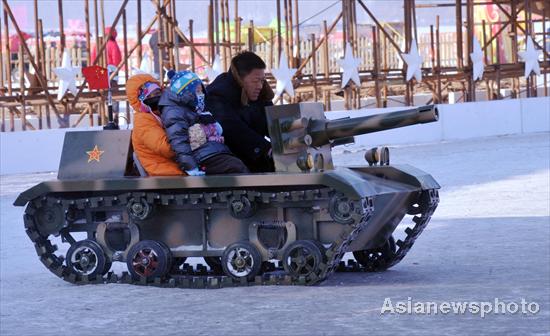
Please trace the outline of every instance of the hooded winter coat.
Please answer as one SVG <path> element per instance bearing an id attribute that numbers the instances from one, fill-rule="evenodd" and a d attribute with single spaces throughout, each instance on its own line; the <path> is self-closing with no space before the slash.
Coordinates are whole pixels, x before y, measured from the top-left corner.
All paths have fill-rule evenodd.
<path id="1" fill-rule="evenodd" d="M 135 111 L 134 116 L 134 125 L 132 133 L 132 144 L 137 156 L 147 173 L 152 176 L 160 176 L 185 175 L 175 161 L 175 154 L 172 150 L 169 143 L 164 129 L 161 123 L 152 113 L 141 111 L 141 103 L 138 98 L 140 88 L 147 82 L 152 82 L 159 83 L 152 76 L 145 74 L 139 74 L 129 78 L 126 87 L 127 96 L 129 103 Z"/>
<path id="2" fill-rule="evenodd" d="M 174 93 L 169 90 L 165 90 L 162 95 L 159 104 L 162 122 L 164 127 L 170 144 L 176 155 L 176 159 L 181 169 L 185 171 L 192 170 L 199 167 L 202 162 L 207 159 L 219 154 L 232 154 L 228 147 L 221 142 L 213 141 L 207 141 L 198 148 L 192 149 L 190 141 L 189 130 L 192 126 L 200 122 L 200 115 L 195 110 L 195 105 L 194 96 L 190 95 L 185 95 L 181 96 Z"/>
<path id="3" fill-rule="evenodd" d="M 267 172 L 274 171 L 274 165 L 272 159 L 268 155 L 272 145 L 264 138 L 269 136 L 265 111 L 265 106 L 273 105 L 272 101 L 273 93 L 268 86 L 263 88 L 257 101 L 253 102 L 243 102 L 243 89 L 231 71 L 220 74 L 207 88 L 206 106 L 223 128 L 225 141 L 230 150 L 253 172 Z"/>
<path id="4" fill-rule="evenodd" d="M 106 46 L 107 64 L 110 65 L 118 66 L 122 59 L 121 51 L 116 40 L 117 32 L 115 28 L 109 27 L 105 27 L 105 35 L 109 38 Z M 96 58 L 97 54 L 96 47 L 93 47 L 91 55 L 91 61 L 94 62 Z"/>

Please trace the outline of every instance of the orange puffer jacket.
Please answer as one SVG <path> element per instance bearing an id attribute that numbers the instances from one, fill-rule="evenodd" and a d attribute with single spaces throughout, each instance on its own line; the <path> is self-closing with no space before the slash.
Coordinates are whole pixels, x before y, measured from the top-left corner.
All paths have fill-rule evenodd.
<path id="1" fill-rule="evenodd" d="M 141 74 L 130 77 L 126 84 L 127 99 L 134 110 L 134 125 L 132 135 L 132 142 L 134 150 L 143 167 L 150 176 L 158 176 L 185 175 L 174 160 L 175 155 L 170 146 L 164 129 L 161 124 L 153 114 L 149 113 L 141 112 L 141 103 L 138 98 L 140 87 L 147 82 L 152 82 L 159 83 L 152 76 L 145 74 Z"/>

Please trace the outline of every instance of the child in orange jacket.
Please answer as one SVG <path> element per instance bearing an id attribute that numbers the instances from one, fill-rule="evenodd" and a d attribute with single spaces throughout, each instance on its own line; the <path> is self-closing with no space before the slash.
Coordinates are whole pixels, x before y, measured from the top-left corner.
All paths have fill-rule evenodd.
<path id="1" fill-rule="evenodd" d="M 175 160 L 175 154 L 172 150 L 168 142 L 166 134 L 158 115 L 158 107 L 155 106 L 155 100 L 158 101 L 155 97 L 160 97 L 161 91 L 158 81 L 148 74 L 135 75 L 128 79 L 126 86 L 127 97 L 130 104 L 134 110 L 134 125 L 132 135 L 132 144 L 137 156 L 148 175 L 155 176 L 186 175 L 179 167 Z"/>

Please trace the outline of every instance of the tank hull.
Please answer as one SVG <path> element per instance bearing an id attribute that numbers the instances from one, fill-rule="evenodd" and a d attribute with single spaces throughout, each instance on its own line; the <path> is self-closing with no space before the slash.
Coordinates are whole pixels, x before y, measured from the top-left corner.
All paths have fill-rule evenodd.
<path id="1" fill-rule="evenodd" d="M 189 287 L 219 287 L 255 284 L 316 284 L 326 279 L 337 269 L 376 271 L 387 269 L 402 260 L 428 223 L 438 203 L 437 182 L 429 175 L 411 166 L 390 166 L 386 148 L 379 157 L 370 152 L 366 157 L 370 166 L 333 168 L 331 147 L 352 141 L 349 136 L 438 120 L 437 107 L 430 106 L 361 118 L 327 121 L 321 104 L 315 102 L 267 107 L 266 114 L 276 172 L 263 174 L 159 177 L 147 177 L 132 147 L 130 131 L 115 130 L 68 132 L 65 137 L 57 180 L 40 183 L 19 195 L 15 202 L 16 206 L 26 206 L 24 217 L 25 229 L 44 265 L 54 274 L 72 283 L 117 282 Z M 185 261 L 186 257 L 202 257 L 211 268 L 199 267 L 194 272 Z M 113 261 L 126 263 L 128 273 L 119 277 L 109 271 Z M 396 243 L 393 233 L 408 215 L 412 222 Z M 341 260 L 346 252 L 353 252 L 355 259 L 346 264 Z"/>
<path id="2" fill-rule="evenodd" d="M 31 239 L 42 241 L 52 236 L 61 235 L 65 241 L 72 241 L 72 232 L 86 232 L 89 239 L 96 241 L 105 253 L 109 262 L 128 260 L 131 247 L 144 240 L 161 242 L 167 246 L 173 258 L 199 257 L 220 258 L 232 243 L 249 240 L 257 249 L 263 261 L 282 258 L 289 245 L 297 241 L 310 241 L 322 243 L 321 249 L 330 250 L 326 268 L 310 282 L 315 283 L 327 277 L 339 264 L 343 253 L 372 249 L 387 241 L 403 218 L 425 192 L 437 190 L 439 186 L 431 176 L 409 165 L 339 168 L 321 173 L 254 174 L 201 177 L 136 177 L 90 180 L 55 180 L 41 183 L 21 194 L 13 204 L 20 206 L 27 205 L 26 225 Z M 253 213 L 242 218 L 231 212 L 231 202 L 236 195 L 244 195 L 256 205 Z M 130 205 L 134 199 L 147 200 L 154 208 L 149 215 L 138 218 L 133 217 Z M 343 212 L 333 206 L 336 195 L 352 207 L 344 218 L 339 217 Z M 67 276 L 62 260 L 51 253 L 49 264 L 59 264 L 63 271 L 53 270 L 57 275 Z"/>

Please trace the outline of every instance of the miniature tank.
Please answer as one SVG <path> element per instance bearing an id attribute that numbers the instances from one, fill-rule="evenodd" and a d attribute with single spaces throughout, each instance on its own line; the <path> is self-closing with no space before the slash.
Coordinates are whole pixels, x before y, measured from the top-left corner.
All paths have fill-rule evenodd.
<path id="1" fill-rule="evenodd" d="M 13 205 L 25 206 L 24 221 L 26 232 L 34 244 L 39 258 L 50 271 L 67 281 L 74 283 L 120 282 L 178 287 L 219 287 L 256 284 L 317 284 L 341 266 L 344 253 L 354 252 L 353 270 L 380 271 L 397 264 L 406 254 L 427 224 L 438 203 L 438 184 L 429 174 L 407 165 L 390 165 L 387 147 L 366 151 L 367 164 L 355 167 L 333 167 L 331 147 L 353 142 L 352 136 L 438 120 L 438 113 L 435 105 L 370 116 L 327 121 L 321 103 L 301 103 L 266 108 L 276 172 L 259 174 L 174 177 L 149 177 L 140 172 L 140 165 L 132 151 L 130 130 L 66 132 L 57 180 L 43 182 L 21 193 Z M 404 231 L 404 238 L 396 241 L 392 233 L 407 214 L 413 221 Z M 209 266 L 190 267 L 185 261 L 189 257 L 202 257 Z M 127 270 L 121 274 L 110 271 L 113 262 L 125 262 Z"/>

